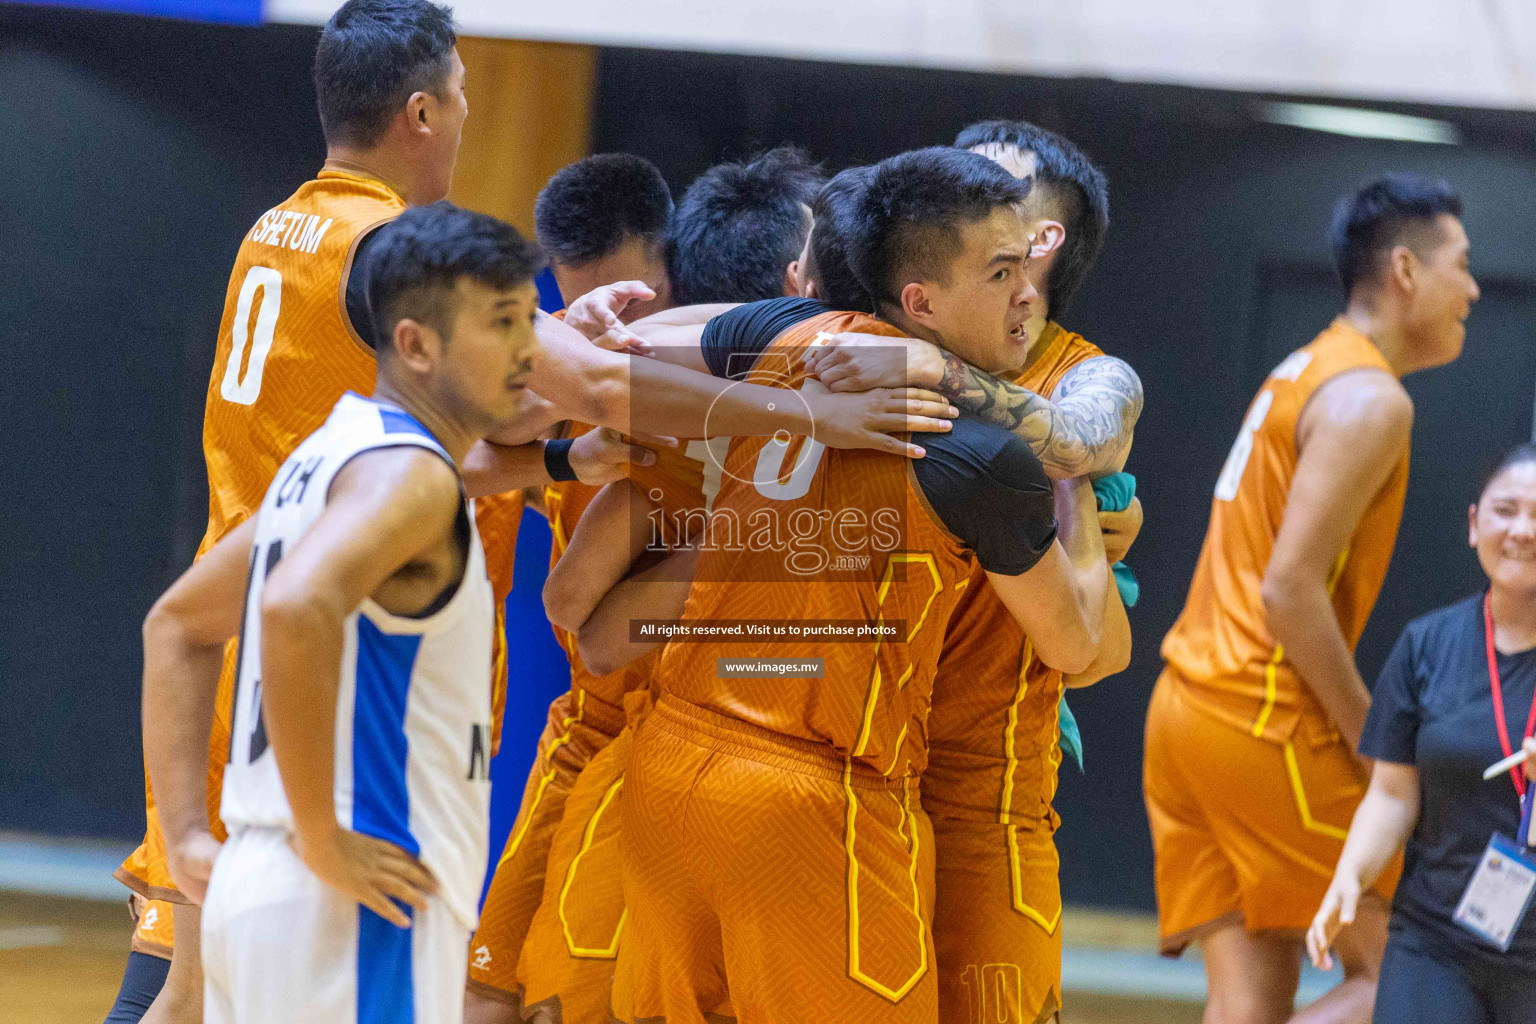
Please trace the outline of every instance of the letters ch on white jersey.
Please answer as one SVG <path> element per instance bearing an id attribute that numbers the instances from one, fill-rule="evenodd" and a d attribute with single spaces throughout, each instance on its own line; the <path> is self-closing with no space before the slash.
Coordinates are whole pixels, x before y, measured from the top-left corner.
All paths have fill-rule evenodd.
<path id="1" fill-rule="evenodd" d="M 393 615 L 369 599 L 345 619 L 334 738 L 334 799 L 340 825 L 393 843 L 420 858 L 439 881 L 444 902 L 465 925 L 473 928 L 488 849 L 490 693 L 494 601 L 471 505 L 464 502 L 470 545 L 462 581 L 441 607 L 422 618 Z M 292 830 L 293 822 L 276 761 L 270 749 L 262 706 L 261 607 L 265 579 L 322 515 L 333 478 L 354 457 L 371 449 L 406 445 L 425 448 L 452 462 L 428 432 L 404 411 L 349 393 L 338 402 L 324 425 L 307 439 L 280 468 L 258 511 L 240 645 L 229 762 L 224 779 L 222 818 L 232 833 L 251 827 Z"/>

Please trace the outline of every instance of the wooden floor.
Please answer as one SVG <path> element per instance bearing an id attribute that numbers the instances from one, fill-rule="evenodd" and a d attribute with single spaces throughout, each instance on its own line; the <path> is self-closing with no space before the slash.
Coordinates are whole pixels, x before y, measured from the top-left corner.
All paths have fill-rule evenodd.
<path id="1" fill-rule="evenodd" d="M 125 905 L 0 892 L 0 1020 L 22 1024 L 100 1024 L 115 997 L 127 955 L 127 945 L 132 926 Z M 1202 1008 L 1192 1003 L 1067 992 L 1064 1019 L 1068 1024 L 1199 1024 Z M 1067 942 L 1143 949 L 1150 937 L 1145 920 L 1081 911 L 1067 916 Z"/>
<path id="2" fill-rule="evenodd" d="M 132 923 L 125 904 L 0 893 L 0 1019 L 21 1024 L 99 1024 L 114 1001 L 125 964 Z"/>

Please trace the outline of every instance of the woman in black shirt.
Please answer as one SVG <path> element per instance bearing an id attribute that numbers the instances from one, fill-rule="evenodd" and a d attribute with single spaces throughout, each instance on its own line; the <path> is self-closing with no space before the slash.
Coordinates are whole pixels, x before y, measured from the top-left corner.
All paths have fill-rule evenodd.
<path id="1" fill-rule="evenodd" d="M 1379 979 L 1374 1020 L 1380 1024 L 1507 1024 L 1536 1022 L 1536 910 L 1516 918 L 1517 890 L 1503 889 L 1491 905 L 1469 912 L 1461 905 L 1496 832 L 1522 845 L 1521 800 L 1529 779 L 1536 779 L 1536 742 L 1529 737 L 1536 720 L 1536 446 L 1524 445 L 1507 455 L 1470 510 L 1470 541 L 1489 580 L 1489 590 L 1415 620 L 1403 632 L 1379 678 L 1359 748 L 1374 762 L 1369 792 L 1355 815 L 1334 879 L 1306 939 L 1316 965 L 1332 966 L 1327 948 L 1341 927 L 1353 919 L 1358 900 L 1406 841 L 1405 869 L 1396 891 L 1387 947 Z M 1523 739 L 1526 758 L 1522 769 L 1483 782 L 1483 769 L 1520 747 Z M 1501 950 L 1499 918 L 1518 921 L 1503 929 L 1508 950 Z M 1482 924 L 1481 933 L 1458 922 L 1459 918 Z M 1503 715 L 1495 714 L 1495 691 L 1502 697 Z M 1536 864 L 1536 849 L 1523 854 Z"/>

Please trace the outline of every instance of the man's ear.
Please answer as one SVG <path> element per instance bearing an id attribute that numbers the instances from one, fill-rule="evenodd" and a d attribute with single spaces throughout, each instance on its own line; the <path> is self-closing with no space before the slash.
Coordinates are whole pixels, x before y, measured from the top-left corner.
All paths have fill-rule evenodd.
<path id="1" fill-rule="evenodd" d="M 1061 247 L 1066 239 L 1066 228 L 1055 220 L 1044 220 L 1036 223 L 1033 242 L 1030 252 L 1030 259 L 1042 259 Z"/>
<path id="2" fill-rule="evenodd" d="M 431 370 L 441 351 L 441 339 L 435 330 L 411 318 L 402 318 L 396 324 L 390 340 L 394 356 L 413 371 L 424 374 Z"/>
<path id="3" fill-rule="evenodd" d="M 909 282 L 901 291 L 899 298 L 904 313 L 922 326 L 931 326 L 934 316 L 931 297 L 925 285 L 920 282 Z"/>
<path id="4" fill-rule="evenodd" d="M 798 283 L 799 273 L 799 260 L 797 259 L 788 263 L 784 272 L 781 291 L 785 297 L 801 297 L 802 293 Z"/>
<path id="5" fill-rule="evenodd" d="M 407 124 L 413 132 L 423 133 L 430 131 L 430 121 L 436 114 L 436 98 L 428 91 L 416 91 L 406 101 Z"/>
<path id="6" fill-rule="evenodd" d="M 1407 245 L 1398 245 L 1393 247 L 1388 256 L 1387 277 L 1404 291 L 1411 293 L 1415 286 L 1419 262 L 1418 258 Z"/>

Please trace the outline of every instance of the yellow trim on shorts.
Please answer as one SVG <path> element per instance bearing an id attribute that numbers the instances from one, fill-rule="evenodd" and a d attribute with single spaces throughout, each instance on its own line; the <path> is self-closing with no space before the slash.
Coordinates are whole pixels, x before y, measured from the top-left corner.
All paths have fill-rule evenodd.
<path id="1" fill-rule="evenodd" d="M 1277 643 L 1272 655 L 1265 667 L 1265 697 L 1263 706 L 1252 727 L 1252 736 L 1256 738 L 1262 737 L 1277 701 L 1277 669 L 1284 656 L 1283 646 Z"/>
<path id="2" fill-rule="evenodd" d="M 567 949 L 571 956 L 594 959 L 616 959 L 618 946 L 627 915 L 627 905 L 621 913 L 618 924 L 607 946 L 602 948 L 584 948 L 577 944 L 566 916 L 566 902 L 571 890 L 579 863 L 592 846 L 598 822 L 624 782 L 622 775 L 608 789 L 586 826 L 581 846 L 568 867 L 560 895 L 558 906 L 558 916 L 561 923 Z"/>
<path id="3" fill-rule="evenodd" d="M 926 565 L 933 582 L 934 590 L 927 600 L 916 624 L 909 629 L 906 639 L 908 645 L 925 623 L 933 602 L 942 589 L 942 580 L 932 555 L 926 552 L 893 552 L 888 557 L 877 593 L 877 624 L 884 622 L 883 612 L 879 612 L 890 590 L 894 573 L 894 565 L 898 563 L 913 563 Z M 865 754 L 871 737 L 874 713 L 880 691 L 882 678 L 878 658 L 881 640 L 877 636 L 872 652 L 871 678 L 863 712 L 861 730 L 851 756 L 860 757 Z M 898 688 L 904 687 L 914 671 L 915 662 L 910 664 L 898 681 Z"/>
<path id="4" fill-rule="evenodd" d="M 1014 788 L 1014 776 L 1019 762 L 1016 752 L 1016 731 L 1018 724 L 1020 707 L 1028 691 L 1027 673 L 1034 659 L 1032 643 L 1026 639 L 1023 650 L 1015 697 L 1009 708 L 1008 719 L 1003 738 L 1006 762 L 1003 787 L 1001 791 L 998 822 L 1007 825 L 1011 820 L 1011 806 Z"/>
<path id="5" fill-rule="evenodd" d="M 848 906 L 849 976 L 872 991 L 894 1003 L 904 998 L 928 970 L 926 926 L 922 916 L 917 873 L 920 847 L 920 838 L 911 806 L 911 775 L 903 779 L 903 796 L 899 798 L 892 794 L 902 814 L 902 823 L 898 831 L 907 844 L 910 852 L 909 877 L 912 890 L 912 912 L 917 924 L 919 961 L 917 969 L 897 988 L 892 989 L 863 972 L 860 957 L 861 929 L 858 890 L 859 866 L 855 850 L 857 798 L 852 785 L 852 758 L 844 758 L 843 784 L 845 797 L 845 852 L 847 860 L 846 887 Z"/>
<path id="6" fill-rule="evenodd" d="M 1277 702 L 1277 670 L 1284 656 L 1283 646 L 1277 643 L 1271 657 L 1265 667 L 1265 695 L 1264 702 L 1252 728 L 1252 736 L 1256 738 L 1262 737 Z M 1326 589 L 1331 598 L 1341 577 L 1350 553 L 1350 548 L 1347 544 L 1337 558 L 1330 572 Z"/>
<path id="7" fill-rule="evenodd" d="M 540 780 L 533 799 L 529 806 L 526 818 L 510 838 L 502 856 L 498 861 L 497 868 L 515 856 L 524 839 L 547 789 L 554 779 L 558 770 L 552 760 L 554 752 L 572 740 L 574 725 L 583 719 L 586 690 L 573 690 L 577 700 L 576 714 L 567 716 L 562 722 L 563 731 L 550 745 L 544 756 L 551 761 L 548 771 Z"/>
<path id="8" fill-rule="evenodd" d="M 1342 841 L 1347 839 L 1347 830 L 1315 820 L 1311 814 L 1309 803 L 1306 796 L 1293 744 L 1289 740 L 1284 744 L 1283 751 L 1294 799 L 1304 828 Z"/>
<path id="9" fill-rule="evenodd" d="M 1039 925 L 1049 935 L 1053 935 L 1061 919 L 1062 908 L 1059 903 L 1054 916 L 1048 919 L 1038 910 L 1023 900 L 1023 894 L 1020 863 L 1017 842 L 1017 826 L 1009 824 L 1006 829 L 1010 870 L 1011 900 L 1014 909 Z"/>

